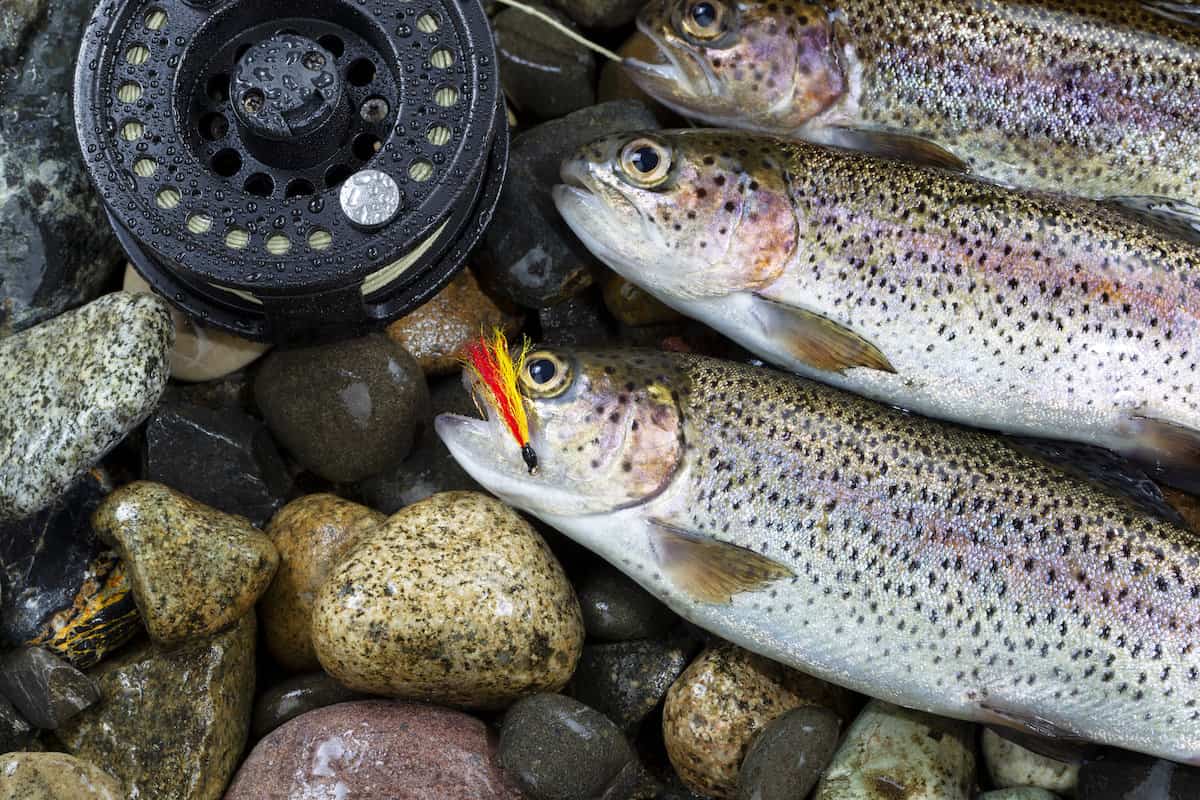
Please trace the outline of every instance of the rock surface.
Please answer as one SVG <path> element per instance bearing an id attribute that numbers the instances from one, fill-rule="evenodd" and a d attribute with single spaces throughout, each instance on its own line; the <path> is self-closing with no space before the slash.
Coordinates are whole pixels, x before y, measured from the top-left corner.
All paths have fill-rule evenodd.
<path id="1" fill-rule="evenodd" d="M 649 640 L 626 642 L 589 644 L 585 646 L 571 683 L 571 694 L 577 699 L 607 716 L 628 736 L 635 736 L 643 721 L 665 696 L 670 687 L 688 665 L 694 652 L 691 643 Z"/>
<path id="2" fill-rule="evenodd" d="M 134 598 L 151 637 L 164 645 L 210 635 L 228 627 L 247 614 L 270 583 L 279 559 L 271 541 L 243 517 L 227 514 L 197 502 L 161 484 L 142 481 L 127 485 L 108 496 L 92 518 L 98 534 L 115 543 L 126 562 Z"/>
<path id="3" fill-rule="evenodd" d="M 555 694 L 538 694 L 521 699 L 508 710 L 502 726 L 499 745 L 499 761 L 531 800 L 625 800 L 636 782 L 638 765 L 636 755 L 626 739 L 611 721 L 599 712 L 573 699 Z"/>
<path id="4" fill-rule="evenodd" d="M 9 701 L 0 694 L 0 751 L 11 752 L 22 748 L 33 737 L 33 730 L 28 722 L 24 720 Z"/>
<path id="5" fill-rule="evenodd" d="M 364 694 L 346 688 L 323 672 L 315 672 L 291 678 L 263 692 L 256 700 L 252 717 L 251 736 L 254 741 L 260 739 L 286 722 L 310 711 L 332 705 L 367 698 Z"/>
<path id="6" fill-rule="evenodd" d="M 146 423 L 143 448 L 143 477 L 147 480 L 167 485 L 199 502 L 228 513 L 244 515 L 256 526 L 263 526 L 283 504 L 292 482 L 285 463 L 264 425 L 236 408 L 213 410 L 186 403 L 164 401 Z"/>
<path id="7" fill-rule="evenodd" d="M 178 800 L 218 800 L 236 767 L 247 738 L 255 684 L 255 620 L 249 613 L 233 628 L 210 639 L 168 649 L 148 643 L 103 663 L 90 674 L 98 681 L 105 702 L 80 715 L 56 734 L 69 753 L 101 765 L 126 786 L 132 797 Z"/>
<path id="8" fill-rule="evenodd" d="M 260 366 L 254 385 L 255 396 L 267 423 L 279 443 L 306 467 L 331 482 L 352 482 L 380 472 L 401 462 L 429 424 L 429 395 L 423 374 L 412 356 L 381 333 L 333 344 L 271 352 Z"/>
<path id="9" fill-rule="evenodd" d="M 618 321 L 627 326 L 638 327 L 679 321 L 683 319 L 681 314 L 667 306 L 639 287 L 614 273 L 609 273 L 603 283 L 603 296 L 606 307 Z"/>
<path id="10" fill-rule="evenodd" d="M 814 795 L 814 800 L 857 800 L 875 795 L 902 797 L 906 800 L 969 800 L 974 779 L 975 763 L 971 724 L 905 709 L 872 699 L 850 727 Z"/>
<path id="11" fill-rule="evenodd" d="M 1059 800 L 1057 795 L 1040 788 L 1028 787 L 1015 787 L 985 792 L 977 796 L 977 800 Z"/>
<path id="12" fill-rule="evenodd" d="M 1058 794 L 1072 795 L 1078 782 L 1078 766 L 1035 753 L 999 735 L 990 729 L 984 728 L 981 739 L 981 747 L 987 771 L 996 787 L 1039 787 Z"/>
<path id="13" fill-rule="evenodd" d="M 90 678 L 43 648 L 25 647 L 5 654 L 0 661 L 0 693 L 10 701 L 24 719 L 33 727 L 50 730 L 57 729 L 73 717 L 95 704 L 100 698 L 97 686 Z"/>
<path id="14" fill-rule="evenodd" d="M 544 308 L 561 302 L 591 285 L 598 262 L 559 217 L 549 190 L 559 182 L 561 161 L 577 148 L 598 137 L 623 130 L 656 128 L 655 116 L 643 105 L 635 101 L 623 101 L 591 107 L 530 129 L 513 139 L 506 181 L 492 223 L 486 234 L 479 271 L 480 280 L 499 295 L 527 308 Z"/>
<path id="15" fill-rule="evenodd" d="M 126 796 L 119 783 L 111 776 L 93 764 L 66 754 L 47 752 L 12 752 L 0 757 L 0 800 L 125 800 Z"/>
<path id="16" fill-rule="evenodd" d="M 82 32 L 94 9 L 95 0 L 6 0 L 0 7 L 0 338 L 31 327 L 98 296 L 121 264 L 120 252 L 86 171 L 76 138 L 72 103 L 75 63 Z"/>
<path id="17" fill-rule="evenodd" d="M 521 117 L 554 118 L 595 104 L 596 63 L 592 52 L 580 43 L 572 40 L 550 25 L 518 9 L 508 8 L 496 15 L 492 23 L 502 83 L 506 95 Z M 569 20 L 557 11 L 537 5 L 537 9 L 570 26 Z"/>
<path id="18" fill-rule="evenodd" d="M 754 739 L 740 769 L 736 794 L 737 800 L 790 800 L 806 797 L 832 759 L 838 743 L 840 723 L 836 713 L 814 705 L 792 709 L 769 723 Z"/>
<path id="19" fill-rule="evenodd" d="M 165 303 L 157 298 L 114 293 L 0 342 L 0 384 L 6 388 L 0 399 L 0 521 L 27 516 L 51 504 L 149 414 L 161 395 L 167 380 L 166 356 L 174 335 Z"/>
<path id="20" fill-rule="evenodd" d="M 495 740 L 484 724 L 469 715 L 430 706 L 377 700 L 345 703 L 311 711 L 279 727 L 257 745 L 241 767 L 224 800 L 268 800 L 386 798 L 394 800 L 521 800 L 520 792 L 500 768 L 495 757 Z"/>
<path id="21" fill-rule="evenodd" d="M 538 315 L 541 331 L 539 342 L 548 346 L 596 346 L 606 344 L 615 334 L 615 326 L 606 313 L 599 290 L 594 285 L 552 306 L 539 309 Z"/>
<path id="22" fill-rule="evenodd" d="M 677 616 L 661 602 L 630 578 L 606 562 L 597 559 L 590 564 L 588 569 L 576 579 L 575 584 L 588 637 L 595 640 L 619 642 L 640 639 L 662 638 L 679 621 Z"/>
<path id="23" fill-rule="evenodd" d="M 385 515 L 330 494 L 316 494 L 297 498 L 278 512 L 265 530 L 279 553 L 279 567 L 260 604 L 260 616 L 268 650 L 276 661 L 286 669 L 297 672 L 318 670 L 320 665 L 312 644 L 311 631 L 313 607 L 317 593 L 338 562 L 347 555 L 363 534 L 386 519 Z"/>
<path id="24" fill-rule="evenodd" d="M 586 28 L 608 30 L 621 27 L 633 22 L 638 12 L 645 4 L 643 0 L 555 0 L 556 6 L 566 13 L 577 23 Z"/>
<path id="25" fill-rule="evenodd" d="M 562 570 L 544 542 L 519 515 L 495 499 L 475 493 L 453 492 L 434 496 L 398 512 L 369 534 L 330 575 L 318 594 L 312 622 L 313 643 L 324 670 L 350 688 L 384 695 L 478 708 L 503 708 L 522 695 L 559 689 L 568 681 L 581 652 L 583 633 L 578 604 Z"/>
<path id="26" fill-rule="evenodd" d="M 481 331 L 489 332 L 498 327 L 511 336 L 519 331 L 522 320 L 521 316 L 504 312 L 481 289 L 473 273 L 466 268 L 433 298 L 416 310 L 388 326 L 387 335 L 407 350 L 417 361 L 427 376 L 455 374 L 460 370 L 460 359 L 465 356 L 467 345 L 479 338 Z"/>
<path id="27" fill-rule="evenodd" d="M 793 708 L 806 705 L 828 707 L 844 719 L 847 700 L 844 690 L 751 653 L 728 643 L 720 642 L 709 647 L 686 669 L 669 690 L 663 712 L 663 736 L 671 763 L 686 785 L 697 792 L 719 798 L 732 798 L 735 794 L 740 766 L 755 735 L 773 720 Z"/>
<path id="28" fill-rule="evenodd" d="M 1077 795 L 1078 800 L 1189 800 L 1200 797 L 1200 770 L 1149 756 L 1118 750 L 1106 750 L 1094 758 L 1085 761 L 1080 768 Z"/>

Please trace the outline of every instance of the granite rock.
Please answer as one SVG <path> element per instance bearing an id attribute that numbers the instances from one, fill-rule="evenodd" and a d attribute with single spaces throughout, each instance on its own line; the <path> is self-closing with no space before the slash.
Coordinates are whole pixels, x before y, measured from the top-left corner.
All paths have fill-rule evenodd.
<path id="1" fill-rule="evenodd" d="M 251 738 L 256 741 L 290 720 L 315 709 L 355 700 L 368 699 L 365 694 L 348 689 L 323 672 L 319 671 L 293 677 L 263 692 L 256 700 L 252 717 Z"/>
<path id="2" fill-rule="evenodd" d="M 478 708 L 503 708 L 523 695 L 560 689 L 568 681 L 580 654 L 583 632 L 578 604 L 563 571 L 540 536 L 516 512 L 491 497 L 466 491 L 436 495 L 399 512 L 374 529 L 332 573 L 318 594 L 312 624 L 313 643 L 323 669 L 348 687 L 378 694 Z"/>
<path id="3" fill-rule="evenodd" d="M 662 700 L 674 682 L 688 665 L 694 653 L 691 643 L 654 640 L 591 644 L 585 646 L 571 683 L 571 694 L 577 699 L 607 716 L 628 736 L 634 736 L 644 720 Z"/>
<path id="4" fill-rule="evenodd" d="M 0 694 L 7 698 L 27 722 L 35 728 L 55 730 L 101 699 L 97 687 L 89 677 L 45 649 L 36 647 L 24 647 L 5 654 L 0 660 Z"/>
<path id="5" fill-rule="evenodd" d="M 737 800 L 789 800 L 806 797 L 832 759 L 838 744 L 840 720 L 831 710 L 817 706 L 803 706 L 791 710 L 773 720 L 756 735 L 740 768 L 736 794 Z"/>
<path id="6" fill-rule="evenodd" d="M 354 482 L 400 463 L 430 425 L 428 388 L 419 365 L 404 349 L 380 333 L 359 338 L 327 345 L 271 352 L 260 365 L 254 385 L 256 399 L 276 440 L 309 470 L 332 482 Z"/>
<path id="7" fill-rule="evenodd" d="M 1073 795 L 1078 781 L 1079 765 L 1057 760 L 1031 751 L 985 727 L 981 739 L 981 748 L 985 764 L 994 785 L 999 788 L 1016 787 L 1039 787 L 1059 794 Z"/>
<path id="8" fill-rule="evenodd" d="M 227 514 L 197 502 L 162 484 L 142 481 L 129 484 L 108 496 L 92 518 L 98 534 L 117 545 L 127 565 L 133 596 L 151 637 L 159 643 L 170 644 L 205 636 L 227 628 L 249 612 L 270 583 L 279 560 L 271 541 L 243 517 Z"/>
<path id="9" fill-rule="evenodd" d="M 500 768 L 495 756 L 495 739 L 481 721 L 460 712 L 425 705 L 375 700 L 344 703 L 309 712 L 287 722 L 258 743 L 240 769 L 224 800 L 272 800 L 377 798 L 395 800 L 522 800 L 520 792 Z"/>
<path id="10" fill-rule="evenodd" d="M 276 661 L 287 670 L 296 672 L 317 670 L 321 667 L 311 641 L 311 624 L 315 597 L 332 570 L 358 542 L 363 534 L 384 521 L 386 516 L 366 507 L 329 494 L 315 494 L 298 498 L 280 510 L 271 521 L 265 532 L 279 552 L 279 567 L 260 604 L 260 617 L 268 650 Z"/>
<path id="11" fill-rule="evenodd" d="M 0 382 L 6 389 L 0 397 L 0 521 L 29 515 L 51 504 L 149 414 L 160 397 L 167 381 L 166 355 L 174 338 L 166 305 L 157 298 L 114 293 L 0 342 Z"/>
<path id="12" fill-rule="evenodd" d="M 93 764 L 66 754 L 49 752 L 10 752 L 0 757 L 0 800 L 126 800 L 126 795 L 119 783 L 111 776 Z"/>
<path id="13" fill-rule="evenodd" d="M 508 8 L 496 15 L 492 23 L 502 85 L 509 100 L 522 117 L 553 118 L 593 105 L 595 101 L 596 63 L 592 51 L 578 42 L 574 41 L 544 21 L 517 9 Z M 537 5 L 538 9 L 571 28 L 570 22 L 559 12 Z"/>
<path id="14" fill-rule="evenodd" d="M 240 758 L 247 738 L 255 685 L 255 618 L 251 612 L 230 629 L 214 637 L 167 649 L 149 642 L 103 663 L 90 674 L 98 681 L 104 702 L 75 718 L 55 734 L 67 752 L 101 765 L 127 787 L 130 796 L 159 800 L 219 800 Z"/>

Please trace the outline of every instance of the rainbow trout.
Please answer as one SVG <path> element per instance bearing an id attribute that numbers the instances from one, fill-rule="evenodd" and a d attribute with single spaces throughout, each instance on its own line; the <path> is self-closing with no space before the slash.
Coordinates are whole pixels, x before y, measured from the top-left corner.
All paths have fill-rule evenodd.
<path id="1" fill-rule="evenodd" d="M 1200 250 L 1086 201 L 1014 191 L 954 173 L 817 146 L 721 131 L 629 133 L 589 144 L 564 164 L 555 199 L 560 213 L 585 244 L 611 268 L 685 314 L 703 321 L 774 364 L 866 396 L 931 416 L 1022 435 L 1072 440 L 1102 446 L 1162 469 L 1165 480 L 1192 487 L 1200 458 Z"/>
<path id="2" fill-rule="evenodd" d="M 647 352 L 542 350 L 529 354 L 517 377 L 539 466 L 533 475 L 495 413 L 485 420 L 442 414 L 435 427 L 456 460 L 485 488 L 600 554 L 693 623 L 746 648 L 854 690 L 925 711 L 1064 738 L 1113 745 L 1190 763 L 1200 760 L 1200 555 L 1187 533 L 1026 454 L 999 438 L 897 411 L 826 386 L 760 368 L 689 355 Z"/>
<path id="3" fill-rule="evenodd" d="M 657 62 L 628 58 L 624 64 L 639 87 L 672 109 L 714 125 L 748 129 L 942 165 L 956 164 L 997 183 L 1113 200 L 1196 238 L 1200 217 L 1200 28 L 1130 0 L 1108 2 L 965 0 L 833 0 L 819 4 L 781 0 L 652 0 L 639 17 L 639 29 L 659 46 Z"/>

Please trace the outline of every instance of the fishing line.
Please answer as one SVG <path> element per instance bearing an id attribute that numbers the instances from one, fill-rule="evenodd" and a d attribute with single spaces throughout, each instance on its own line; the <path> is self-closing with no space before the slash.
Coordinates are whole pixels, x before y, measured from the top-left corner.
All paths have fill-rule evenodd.
<path id="1" fill-rule="evenodd" d="M 570 39 L 588 48 L 613 61 L 620 63 L 623 59 L 618 54 L 591 41 L 577 33 L 561 22 L 547 14 L 537 9 L 516 0 L 496 0 L 496 2 L 512 7 L 537 18 L 548 24 Z"/>

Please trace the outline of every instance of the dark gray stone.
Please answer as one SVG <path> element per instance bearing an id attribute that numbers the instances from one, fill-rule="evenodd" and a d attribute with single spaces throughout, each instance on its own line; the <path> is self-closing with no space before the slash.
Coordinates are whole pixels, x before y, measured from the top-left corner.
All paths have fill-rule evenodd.
<path id="1" fill-rule="evenodd" d="M 315 672 L 291 678 L 265 691 L 256 701 L 252 718 L 251 735 L 254 740 L 260 739 L 284 723 L 311 710 L 353 700 L 364 699 L 369 696 L 345 687 L 324 672 Z"/>
<path id="2" fill-rule="evenodd" d="M 560 166 L 565 157 L 592 140 L 616 132 L 657 128 L 654 114 L 639 101 L 624 100 L 597 105 L 531 129 L 516 137 L 512 146 L 506 182 L 480 254 L 477 275 L 493 293 L 530 309 L 556 305 L 592 285 L 598 262 L 563 222 L 551 198 L 551 187 L 560 182 Z"/>
<path id="3" fill-rule="evenodd" d="M 7 699 L 0 697 L 0 752 L 7 753 L 21 749 L 32 737 L 33 729 L 20 715 L 14 707 Z"/>
<path id="4" fill-rule="evenodd" d="M 547 23 L 519 9 L 510 8 L 498 13 L 492 21 L 503 88 L 519 117 L 530 116 L 545 119 L 559 117 L 595 103 L 596 69 L 595 58 L 591 50 L 572 40 Z M 569 21 L 560 12 L 538 6 L 539 10 L 569 25 Z"/>
<path id="5" fill-rule="evenodd" d="M 33 727 L 54 730 L 101 699 L 99 690 L 93 680 L 43 648 L 25 647 L 6 654 L 0 662 L 0 691 L 16 708 Z"/>
<path id="6" fill-rule="evenodd" d="M 607 315 L 597 289 L 592 287 L 555 305 L 540 309 L 538 313 L 542 334 L 539 341 L 545 345 L 563 347 L 594 346 L 609 343 L 614 335 L 615 327 Z"/>
<path id="7" fill-rule="evenodd" d="M 95 6 L 95 0 L 7 0 L 0 9 L 0 338 L 29 327 L 98 296 L 121 263 L 121 254 L 84 168 L 76 138 L 71 98 L 75 66 L 81 33 Z"/>
<path id="8" fill-rule="evenodd" d="M 645 4 L 645 0 L 554 0 L 555 5 L 569 16 L 573 21 L 586 28 L 609 30 L 632 23 L 638 12 Z"/>
<path id="9" fill-rule="evenodd" d="M 661 701 L 675 680 L 689 664 L 695 650 L 692 644 L 645 640 L 639 641 L 587 645 L 584 649 L 572 680 L 572 693 L 577 699 L 604 714 L 631 737 L 636 734 L 643 720 Z"/>
<path id="10" fill-rule="evenodd" d="M 161 404 L 147 422 L 143 444 L 144 478 L 167 485 L 201 502 L 223 511 L 243 515 L 262 528 L 284 503 L 292 484 L 287 468 L 266 427 L 260 422 L 236 409 L 228 408 L 218 411 L 184 403 Z"/>
<path id="11" fill-rule="evenodd" d="M 588 637 L 604 641 L 624 641 L 662 637 L 678 622 L 678 617 L 663 604 L 642 588 L 633 580 L 606 562 L 596 561 L 594 567 L 574 581 Z"/>
<path id="12" fill-rule="evenodd" d="M 270 352 L 259 367 L 254 386 L 255 398 L 275 439 L 309 470 L 332 482 L 355 482 L 400 464 L 431 425 L 428 388 L 420 366 L 406 350 L 382 334 L 373 335 L 322 346 Z"/>
<path id="13" fill-rule="evenodd" d="M 397 467 L 366 479 L 354 485 L 353 491 L 354 497 L 367 506 L 389 515 L 407 506 L 440 492 L 453 491 L 485 491 L 458 464 L 431 426 L 426 426 L 419 441 L 408 458 Z M 450 413 L 477 416 L 478 412 L 459 377 L 436 380 L 430 387 L 432 414 Z"/>
<path id="14" fill-rule="evenodd" d="M 836 714 L 825 707 L 805 706 L 790 711 L 770 722 L 753 740 L 739 771 L 736 800 L 790 800 L 807 796 L 831 761 L 838 744 L 840 722 Z"/>
<path id="15" fill-rule="evenodd" d="M 1120 750 L 1109 749 L 1086 761 L 1080 769 L 1076 800 L 1193 800 L 1200 796 L 1200 770 L 1153 757 Z"/>
<path id="16" fill-rule="evenodd" d="M 602 714 L 573 699 L 558 694 L 537 694 L 520 700 L 509 709 L 503 721 L 499 745 L 500 762 L 531 800 L 625 800 L 637 782 L 638 765 L 635 753 L 621 732 Z"/>

